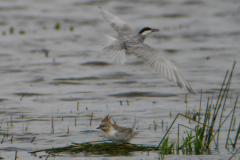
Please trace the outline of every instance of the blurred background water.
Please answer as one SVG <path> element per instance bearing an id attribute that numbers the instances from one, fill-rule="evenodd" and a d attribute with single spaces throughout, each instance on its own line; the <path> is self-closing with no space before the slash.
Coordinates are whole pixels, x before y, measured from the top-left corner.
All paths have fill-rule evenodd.
<path id="1" fill-rule="evenodd" d="M 0 0 L 0 107 L 0 113 L 2 142 L 0 146 L 0 157 L 12 160 L 15 156 L 15 151 L 18 150 L 18 159 L 39 159 L 39 154 L 35 157 L 27 152 L 42 149 L 63 146 L 76 142 L 96 141 L 103 139 L 96 128 L 100 123 L 101 119 L 109 113 L 120 126 L 131 127 L 136 122 L 135 129 L 139 131 L 139 135 L 133 139 L 131 143 L 157 145 L 165 133 L 167 124 L 169 126 L 173 119 L 169 114 L 175 117 L 177 113 L 185 113 L 186 107 L 191 111 L 198 110 L 201 88 L 203 92 L 203 107 L 206 103 L 207 98 L 213 94 L 216 98 L 226 71 L 232 67 L 233 61 L 237 61 L 233 76 L 230 93 L 232 98 L 227 103 L 227 113 L 232 107 L 236 96 L 240 94 L 240 42 L 240 0 L 159 0 L 110 1 L 98 0 L 43 0 L 39 1 L 27 0 Z M 184 76 L 190 83 L 196 94 L 191 95 L 159 75 L 146 65 L 133 56 L 127 56 L 125 65 L 119 65 L 105 55 L 99 43 L 99 34 L 104 33 L 117 37 L 117 35 L 107 22 L 102 18 L 98 5 L 119 17 L 129 24 L 135 35 L 142 27 L 149 27 L 161 29 L 159 33 L 154 33 L 146 39 L 145 43 L 159 50 L 176 64 Z M 232 155 L 225 151 L 217 151 L 218 154 L 201 156 L 168 156 L 168 159 L 226 159 Z M 151 159 L 158 158 L 158 154 L 136 153 L 127 159 Z M 85 157 L 81 155 L 75 155 L 80 159 L 109 159 L 100 157 Z M 236 124 L 239 124 L 239 105 L 235 114 L 237 118 Z M 158 122 L 158 129 L 154 132 L 153 121 Z M 52 131 L 51 116 L 54 118 L 54 135 Z M 182 118 L 177 122 L 185 124 L 189 122 Z M 58 159 L 69 159 L 69 155 L 55 158 Z M 89 121 L 93 112 L 93 120 L 90 127 Z M 112 157 L 110 159 L 121 159 L 124 157 Z M 184 103 L 186 93 L 188 102 Z M 176 128 L 171 134 L 177 134 Z M 225 140 L 221 142 L 224 149 Z M 160 124 L 164 121 L 164 129 Z M 80 106 L 77 111 L 78 101 Z"/>

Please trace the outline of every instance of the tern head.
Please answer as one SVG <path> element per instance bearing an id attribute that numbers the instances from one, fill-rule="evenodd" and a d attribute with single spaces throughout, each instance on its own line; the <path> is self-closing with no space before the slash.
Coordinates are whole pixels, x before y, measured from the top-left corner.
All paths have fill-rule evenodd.
<path id="1" fill-rule="evenodd" d="M 102 119 L 101 123 L 107 122 L 111 124 L 111 116 L 110 118 L 108 114 L 106 117 Z"/>
<path id="2" fill-rule="evenodd" d="M 159 29 L 153 29 L 149 27 L 145 27 L 139 31 L 139 34 L 145 36 L 145 37 L 152 33 L 153 32 L 159 32 Z"/>
<path id="3" fill-rule="evenodd" d="M 106 132 L 112 129 L 111 123 L 110 125 L 108 122 L 103 122 L 105 123 L 101 123 L 99 127 L 95 129 L 101 129 L 101 130 Z"/>

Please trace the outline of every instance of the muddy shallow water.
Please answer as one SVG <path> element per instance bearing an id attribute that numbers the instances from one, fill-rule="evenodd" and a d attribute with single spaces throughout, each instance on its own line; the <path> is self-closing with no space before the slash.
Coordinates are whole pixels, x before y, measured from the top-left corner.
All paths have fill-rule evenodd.
<path id="1" fill-rule="evenodd" d="M 158 145 L 166 130 L 177 113 L 185 113 L 187 107 L 191 111 L 199 109 L 200 90 L 203 89 L 203 103 L 202 112 L 205 108 L 207 97 L 212 96 L 213 91 L 215 99 L 226 72 L 231 69 L 234 60 L 237 61 L 233 76 L 230 92 L 231 96 L 227 102 L 226 114 L 232 109 L 236 96 L 240 94 L 240 12 L 238 0 L 209 0 L 188 1 L 184 0 L 152 1 L 121 1 L 61 0 L 47 1 L 13 0 L 7 1 L 1 0 L 0 5 L 0 59 L 0 121 L 0 134 L 9 136 L 2 136 L 0 147 L 0 157 L 13 160 L 17 149 L 18 159 L 37 159 L 46 153 L 39 153 L 36 157 L 28 153 L 30 151 L 67 145 L 74 141 L 78 143 L 103 140 L 97 129 L 102 117 L 108 114 L 121 126 L 132 127 L 136 119 L 135 129 L 139 131 L 138 136 L 131 141 L 132 143 Z M 101 5 L 105 9 L 118 16 L 130 25 L 136 34 L 143 27 L 159 28 L 161 32 L 153 34 L 146 39 L 145 43 L 161 51 L 178 66 L 184 76 L 190 83 L 196 94 L 187 96 L 188 103 L 184 103 L 187 91 L 178 87 L 156 73 L 149 67 L 133 56 L 128 56 L 125 65 L 119 65 L 105 55 L 99 43 L 99 33 L 105 33 L 115 37 L 116 34 L 109 24 L 103 20 L 97 5 Z M 213 151 L 213 155 L 189 156 L 184 155 L 176 156 L 167 156 L 167 159 L 228 159 L 232 154 L 224 149 L 227 132 L 222 132 L 219 151 Z M 135 153 L 127 159 L 153 159 L 158 158 L 158 153 Z M 75 155 L 77 159 L 121 159 L 124 157 L 103 157 Z M 185 118 L 180 118 L 177 123 L 186 124 L 193 127 Z M 239 104 L 235 113 L 237 127 L 239 123 Z M 55 159 L 68 159 L 73 156 L 66 155 L 56 157 Z M 172 139 L 176 139 L 177 127 L 171 133 Z M 153 121 L 158 122 L 158 128 L 154 132 Z M 54 117 L 54 135 L 52 128 L 51 117 Z M 90 127 L 90 118 L 93 112 L 93 120 Z M 59 29 L 55 28 L 57 23 L 60 23 Z M 164 129 L 160 123 L 164 121 Z M 231 139 L 236 135 L 233 131 Z M 223 130 L 228 130 L 227 125 Z M 76 108 L 79 101 L 79 109 Z M 239 141 L 236 148 L 240 146 Z M 240 158 L 237 154 L 236 159 Z"/>

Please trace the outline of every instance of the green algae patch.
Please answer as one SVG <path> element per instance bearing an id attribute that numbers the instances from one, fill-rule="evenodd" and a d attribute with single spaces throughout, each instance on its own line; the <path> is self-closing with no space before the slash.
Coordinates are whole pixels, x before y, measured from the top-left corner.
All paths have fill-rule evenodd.
<path id="1" fill-rule="evenodd" d="M 84 153 L 85 156 L 86 154 L 93 155 L 108 155 L 112 156 L 125 155 L 131 155 L 132 152 L 154 151 L 157 151 L 156 146 L 152 146 L 139 144 L 133 144 L 129 143 L 123 144 L 115 144 L 109 141 L 97 141 L 93 142 L 77 143 L 72 143 L 72 145 L 67 146 L 63 147 L 48 149 L 41 150 L 30 152 L 34 154 L 36 154 L 34 153 L 45 151 L 46 153 L 54 155 L 55 154 L 77 154 Z"/>

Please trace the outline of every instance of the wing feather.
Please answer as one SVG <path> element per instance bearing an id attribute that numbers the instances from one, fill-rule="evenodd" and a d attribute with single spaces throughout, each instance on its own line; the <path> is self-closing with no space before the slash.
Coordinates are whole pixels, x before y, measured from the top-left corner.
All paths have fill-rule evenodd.
<path id="1" fill-rule="evenodd" d="M 101 34 L 101 36 L 100 40 L 101 44 L 104 48 L 103 49 L 109 57 L 110 57 L 114 60 L 115 60 L 116 63 L 121 64 L 123 65 L 125 61 L 125 48 L 123 43 L 117 39 L 108 35 L 104 34 Z"/>
<path id="2" fill-rule="evenodd" d="M 135 55 L 143 61 L 150 66 L 156 71 L 165 77 L 170 81 L 175 83 L 176 84 L 181 88 L 186 88 L 189 92 L 194 94 L 194 92 L 190 85 L 182 75 L 177 68 L 172 62 L 162 55 L 161 56 L 160 52 L 149 46 L 148 45 L 139 43 L 140 44 L 134 45 L 128 45 L 127 49 L 128 49 L 129 52 Z"/>
<path id="3" fill-rule="evenodd" d="M 117 32 L 126 32 L 130 33 L 131 31 L 131 29 L 128 24 L 121 19 L 107 11 L 108 10 L 102 9 L 99 5 L 100 10 L 101 8 L 101 13 L 106 21 L 109 22 L 113 29 Z"/>
<path id="4" fill-rule="evenodd" d="M 186 88 L 189 92 L 194 94 L 194 92 L 190 85 L 186 80 L 181 74 L 175 65 L 169 60 L 160 54 L 160 52 L 149 46 L 145 44 L 133 41 L 126 40 L 130 38 L 134 38 L 130 36 L 131 29 L 126 22 L 116 16 L 112 14 L 106 10 L 103 9 L 99 6 L 101 13 L 106 21 L 109 22 L 112 27 L 118 34 L 119 39 L 114 38 L 105 34 L 102 34 L 101 39 L 102 44 L 107 54 L 108 55 L 116 61 L 117 63 L 124 64 L 125 60 L 125 53 L 127 52 L 131 53 L 135 55 L 143 61 L 150 66 L 156 71 L 165 77 L 170 81 L 175 83 L 176 84 L 181 88 Z M 127 42 L 129 44 L 123 44 Z"/>

